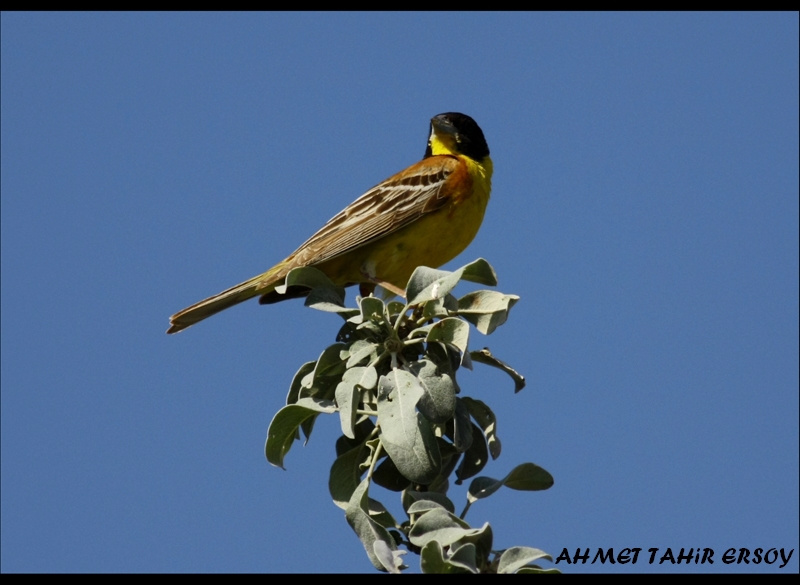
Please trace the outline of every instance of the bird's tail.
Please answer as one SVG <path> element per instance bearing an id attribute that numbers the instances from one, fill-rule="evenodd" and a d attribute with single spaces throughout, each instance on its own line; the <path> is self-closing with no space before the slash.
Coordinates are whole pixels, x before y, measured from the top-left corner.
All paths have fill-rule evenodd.
<path id="1" fill-rule="evenodd" d="M 193 325 L 198 322 L 230 307 L 252 298 L 269 292 L 279 283 L 281 278 L 285 276 L 283 262 L 268 271 L 231 288 L 188 307 L 173 315 L 170 319 L 170 327 L 167 331 L 168 334 L 176 333 Z"/>

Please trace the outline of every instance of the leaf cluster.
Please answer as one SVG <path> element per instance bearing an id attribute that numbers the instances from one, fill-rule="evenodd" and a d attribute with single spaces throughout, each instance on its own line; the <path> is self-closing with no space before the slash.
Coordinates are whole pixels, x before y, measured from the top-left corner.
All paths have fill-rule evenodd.
<path id="1" fill-rule="evenodd" d="M 496 367 L 510 376 L 518 393 L 525 385 L 524 377 L 486 350 L 468 351 L 470 324 L 487 336 L 504 323 L 519 297 L 488 290 L 473 291 L 457 299 L 450 293 L 461 279 L 495 287 L 497 282 L 495 271 L 483 258 L 452 272 L 419 267 L 411 276 L 406 289 L 407 303 L 358 296 L 358 309 L 344 306 L 344 290 L 332 284 L 322 272 L 310 267 L 292 270 L 278 292 L 309 288 L 306 306 L 340 315 L 345 320 L 334 343 L 325 349 L 316 361 L 304 363 L 293 378 L 285 406 L 275 416 L 269 428 L 265 451 L 268 462 L 281 467 L 294 441 L 310 435 L 318 415 L 338 413 L 342 434 L 336 442 L 336 458 L 330 470 L 329 490 L 335 504 L 344 510 L 346 519 L 361 540 L 373 565 L 381 571 L 397 572 L 403 568 L 401 545 L 420 555 L 423 572 L 547 572 L 533 562 L 551 557 L 538 549 L 519 547 L 493 551 L 491 526 L 472 528 L 463 520 L 470 506 L 504 486 L 517 490 L 533 491 L 551 488 L 554 478 L 546 471 L 530 462 L 517 466 L 501 480 L 479 475 L 490 458 L 495 459 L 501 454 L 496 417 L 484 401 L 462 396 L 456 377 L 457 371 L 476 362 Z M 407 520 L 398 523 L 381 503 L 368 495 L 372 483 L 400 494 Z M 465 508 L 459 516 L 447 494 L 452 473 L 457 485 L 471 478 Z"/>

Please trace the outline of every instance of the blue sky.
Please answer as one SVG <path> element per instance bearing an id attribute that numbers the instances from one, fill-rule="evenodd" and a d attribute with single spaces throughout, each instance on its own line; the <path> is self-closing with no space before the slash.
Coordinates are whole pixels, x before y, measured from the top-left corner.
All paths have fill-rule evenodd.
<path id="1" fill-rule="evenodd" d="M 480 234 L 450 268 L 484 256 L 496 267 L 501 291 L 521 296 L 507 323 L 486 340 L 473 331 L 471 347 L 485 346 L 527 375 L 528 387 L 517 396 L 503 374 L 480 367 L 459 375 L 462 390 L 494 406 L 505 451 L 484 472 L 497 478 L 526 460 L 551 471 L 556 485 L 545 493 L 502 491 L 469 510 L 472 524 L 493 523 L 496 549 L 527 544 L 557 555 L 564 547 L 712 548 L 714 565 L 558 565 L 563 571 L 798 571 L 798 14 L 50 14 L 2 13 L 2 414 L 2 571 L 373 571 L 362 547 L 327 494 L 327 476 L 339 427 L 335 416 L 318 422 L 309 445 L 291 450 L 285 472 L 269 465 L 262 454 L 267 425 L 283 403 L 294 371 L 334 340 L 339 317 L 305 309 L 299 301 L 264 308 L 250 301 L 173 337 L 164 334 L 171 313 L 270 268 L 363 191 L 422 157 L 430 116 L 447 111 L 467 112 L 483 127 L 496 166 L 492 197 Z M 795 549 L 789 566 L 721 564 L 721 555 L 730 547 Z M 381 497 L 398 510 L 396 495 Z"/>

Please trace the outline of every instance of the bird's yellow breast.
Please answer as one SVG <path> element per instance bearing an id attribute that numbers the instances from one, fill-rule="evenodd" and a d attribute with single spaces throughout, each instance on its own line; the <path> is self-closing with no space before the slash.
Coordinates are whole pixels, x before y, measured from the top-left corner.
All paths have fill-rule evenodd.
<path id="1" fill-rule="evenodd" d="M 488 157 L 479 163 L 465 156 L 458 156 L 464 164 L 448 179 L 448 203 L 437 210 L 422 216 L 403 228 L 369 244 L 322 263 L 316 266 L 329 275 L 336 275 L 335 282 L 342 286 L 366 281 L 364 274 L 389 282 L 400 288 L 404 288 L 414 269 L 420 265 L 438 267 L 453 259 L 465 249 L 474 238 L 480 228 L 488 202 L 491 188 L 492 162 Z"/>

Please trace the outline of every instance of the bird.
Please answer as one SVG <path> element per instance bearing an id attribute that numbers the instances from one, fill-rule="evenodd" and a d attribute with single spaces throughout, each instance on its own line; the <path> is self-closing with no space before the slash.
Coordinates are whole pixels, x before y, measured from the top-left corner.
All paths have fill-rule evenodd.
<path id="1" fill-rule="evenodd" d="M 262 305 L 309 294 L 307 289 L 279 294 L 274 288 L 282 284 L 290 270 L 311 265 L 320 270 L 338 286 L 359 285 L 363 296 L 369 295 L 378 284 L 392 293 L 405 297 L 403 288 L 417 266 L 422 265 L 437 268 L 453 259 L 467 247 L 479 230 L 490 196 L 493 165 L 483 131 L 470 116 L 454 111 L 434 116 L 430 122 L 428 142 L 423 159 L 373 187 L 337 214 L 285 259 L 263 273 L 180 311 L 171 317 L 168 334 L 176 333 L 236 304 L 258 296 Z"/>

